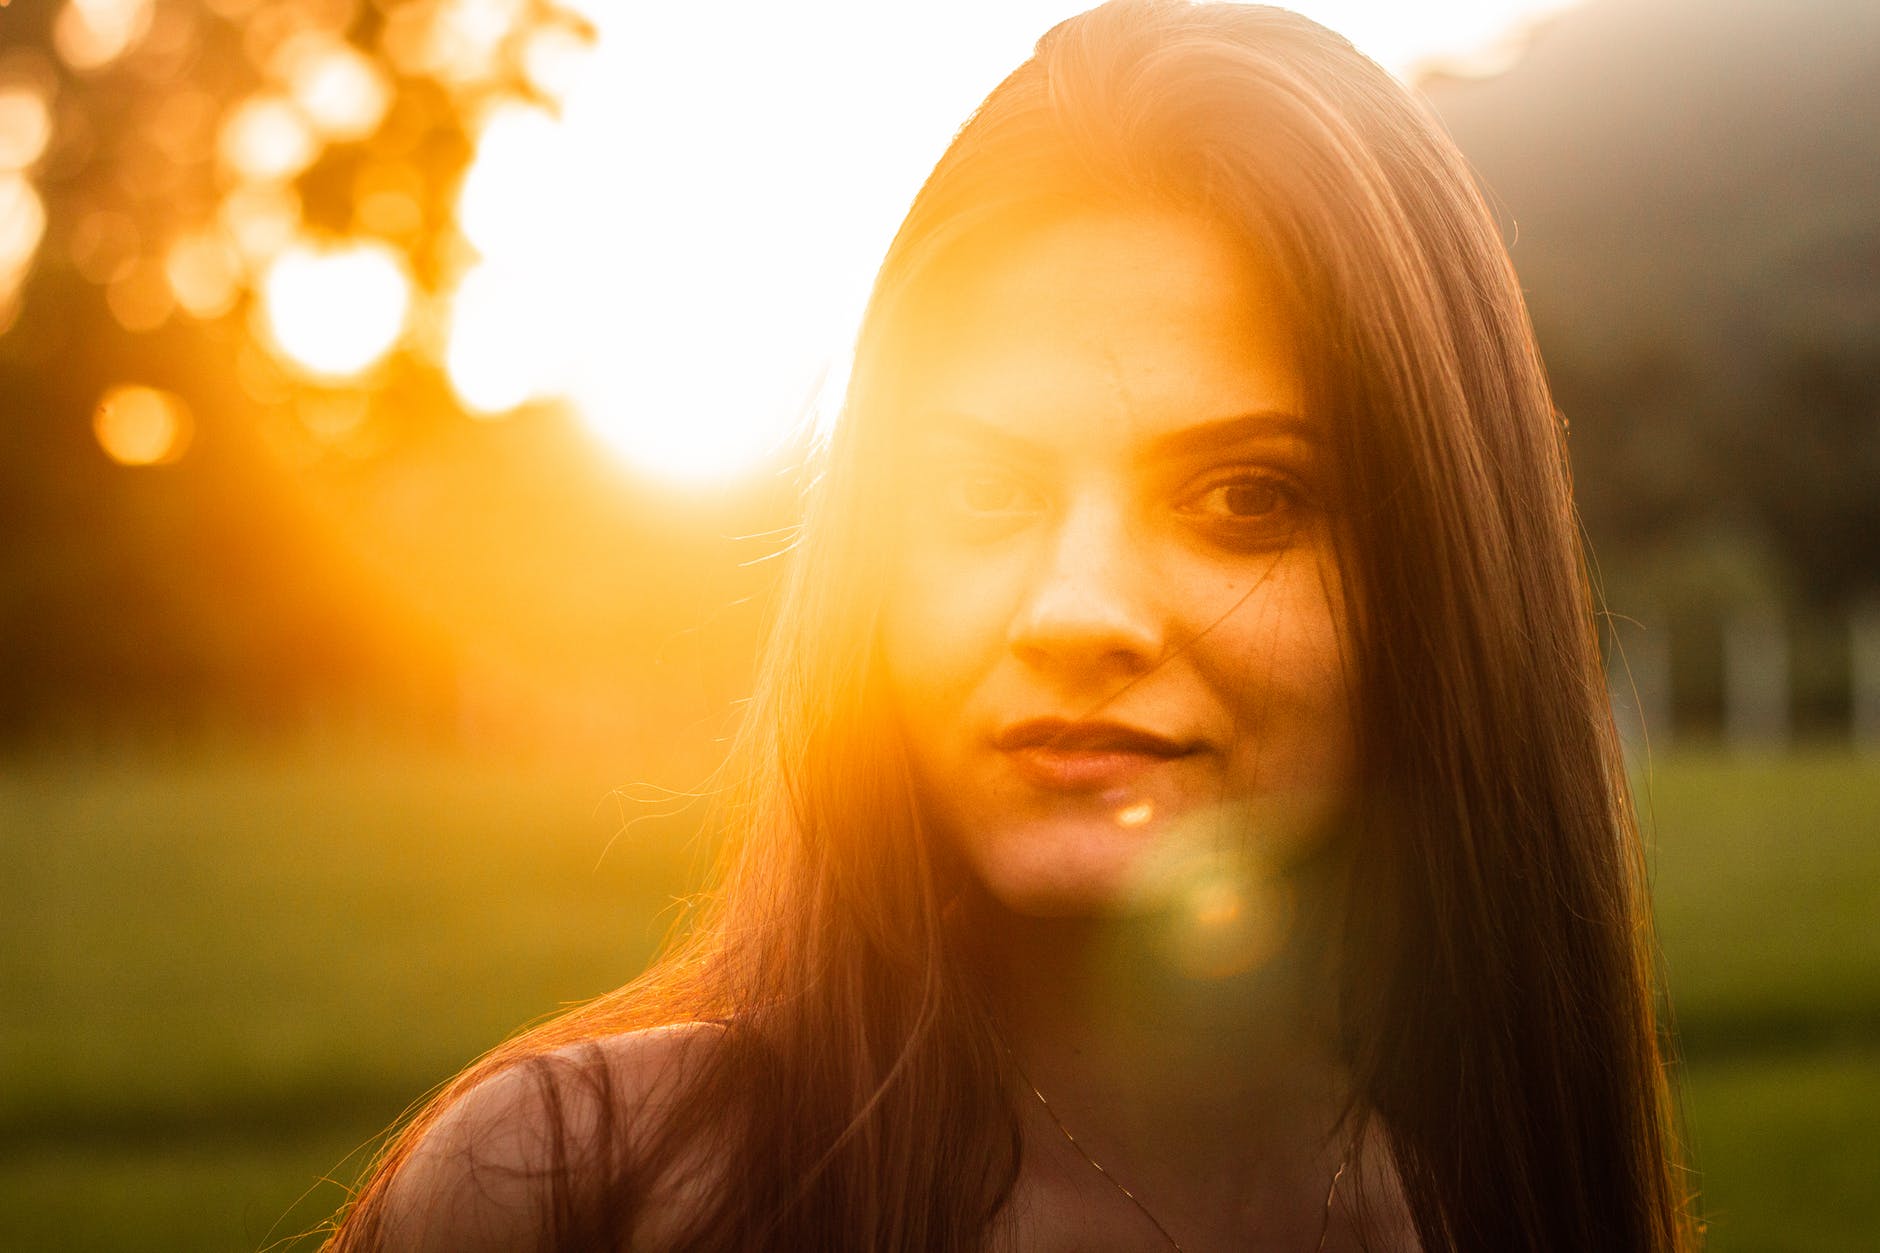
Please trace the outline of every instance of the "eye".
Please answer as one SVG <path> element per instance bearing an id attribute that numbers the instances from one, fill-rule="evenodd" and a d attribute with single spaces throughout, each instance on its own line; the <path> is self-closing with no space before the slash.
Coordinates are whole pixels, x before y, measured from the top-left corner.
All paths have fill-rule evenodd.
<path id="1" fill-rule="evenodd" d="M 976 541 L 1000 537 L 1020 527 L 1047 508 L 1043 492 L 1025 476 L 1005 467 L 976 463 L 949 468 L 943 465 L 934 467 L 929 480 L 930 522 L 966 541 Z"/>
<path id="2" fill-rule="evenodd" d="M 985 467 L 970 467 L 957 470 L 943 479 L 941 501 L 952 512 L 966 518 L 994 518 L 1031 513 L 1041 507 L 1040 494 L 1021 477 L 1008 471 Z"/>
<path id="3" fill-rule="evenodd" d="M 1205 480 L 1179 508 L 1191 521 L 1210 530 L 1231 545 L 1268 544 L 1282 540 L 1299 525 L 1307 509 L 1306 493 L 1291 476 L 1272 469 L 1245 467 Z"/>
<path id="4" fill-rule="evenodd" d="M 1216 485 L 1204 494 L 1202 505 L 1205 510 L 1238 519 L 1266 518 L 1285 510 L 1293 503 L 1288 487 L 1283 481 L 1271 476 L 1245 478 Z"/>
<path id="5" fill-rule="evenodd" d="M 1258 520 L 1293 511 L 1300 506 L 1300 491 L 1287 476 L 1271 471 L 1241 471 L 1228 478 L 1219 479 L 1207 484 L 1190 499 L 1185 511 L 1213 519 L 1236 520 Z"/>

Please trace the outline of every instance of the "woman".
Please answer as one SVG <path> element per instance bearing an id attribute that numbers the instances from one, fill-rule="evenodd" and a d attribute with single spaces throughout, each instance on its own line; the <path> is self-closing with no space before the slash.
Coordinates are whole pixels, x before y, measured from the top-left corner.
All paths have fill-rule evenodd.
<path id="1" fill-rule="evenodd" d="M 1605 698 L 1556 422 L 1512 270 L 1462 160 L 1412 96 L 1336 36 L 1278 9 L 1119 0 L 1056 27 L 964 127 L 919 195 L 881 270 L 738 760 L 731 864 L 687 936 L 639 981 L 506 1045 L 462 1076 L 394 1140 L 331 1248 L 1671 1250 L 1689 1247 L 1657 1034 L 1638 845 Z"/>

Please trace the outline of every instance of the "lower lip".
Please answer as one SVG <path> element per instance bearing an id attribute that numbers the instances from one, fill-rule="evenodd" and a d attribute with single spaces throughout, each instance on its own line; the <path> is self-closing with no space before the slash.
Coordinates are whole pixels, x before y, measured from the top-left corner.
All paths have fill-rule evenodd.
<path id="1" fill-rule="evenodd" d="M 1155 766 L 1180 759 L 1180 757 L 1119 750 L 1065 750 L 1039 746 L 1008 750 L 1007 754 L 1021 776 L 1040 787 L 1065 791 L 1094 791 L 1128 783 Z"/>

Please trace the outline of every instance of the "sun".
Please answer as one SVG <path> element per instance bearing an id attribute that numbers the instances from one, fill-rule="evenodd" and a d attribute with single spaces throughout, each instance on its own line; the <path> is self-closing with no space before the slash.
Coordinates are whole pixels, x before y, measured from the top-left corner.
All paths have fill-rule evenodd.
<path id="1" fill-rule="evenodd" d="M 583 3 L 599 37 L 581 53 L 558 49 L 549 103 L 496 102 L 473 125 L 474 155 L 460 192 L 457 221 L 473 255 L 447 294 L 445 368 L 461 402 L 474 413 L 495 417 L 538 402 L 570 405 L 606 445 L 644 472 L 689 483 L 725 482 L 766 462 L 831 396 L 873 272 L 909 202 L 954 129 L 1051 24 L 1088 6 L 1073 0 L 959 0 L 937 21 L 933 12 L 863 0 L 741 7 L 728 25 L 716 6 L 630 6 Z M 1431 60 L 1464 67 L 1564 0 L 1496 0 L 1424 5 L 1328 0 L 1295 6 L 1341 31 L 1401 74 Z"/>

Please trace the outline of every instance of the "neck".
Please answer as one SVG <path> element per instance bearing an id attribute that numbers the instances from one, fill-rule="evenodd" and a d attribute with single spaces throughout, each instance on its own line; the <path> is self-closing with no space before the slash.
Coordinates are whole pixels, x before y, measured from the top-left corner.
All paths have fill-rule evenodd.
<path id="1" fill-rule="evenodd" d="M 1348 1091 L 1333 1045 L 1322 928 L 1299 921 L 1316 910 L 1283 911 L 1281 933 L 1222 940 L 1212 949 L 1190 932 L 1195 920 L 1165 914 L 1094 918 L 1041 918 L 1015 914 L 975 891 L 963 896 L 956 913 L 963 958 L 978 977 L 999 1032 L 1020 1072 L 1048 1106 L 1023 1110 L 1029 1154 L 1043 1161 L 1055 1154 L 1072 1179 L 1088 1166 L 1069 1157 L 1057 1123 L 1111 1174 L 1125 1180 L 1157 1212 L 1229 1230 L 1315 1234 L 1328 1180 L 1347 1150 L 1339 1123 Z M 1091 1172 L 1082 1184 L 1099 1191 L 1110 1186 Z M 1222 1210 L 1223 1198 L 1234 1198 L 1235 1212 Z"/>
<path id="2" fill-rule="evenodd" d="M 962 903 L 967 960 L 978 975 L 1001 1032 L 1021 1063 L 1046 1072 L 1073 1065 L 1084 1083 L 1139 1091 L 1180 1104 L 1190 1090 L 1209 1102 L 1263 1105 L 1283 1099 L 1308 1073 L 1327 1077 L 1336 1069 L 1331 1046 L 1329 984 L 1303 943 L 1253 944 L 1254 953 L 1195 953 L 1206 940 L 1184 934 L 1194 921 L 1162 914 L 1099 918 L 1044 918 L 1016 915 L 979 896 Z"/>

